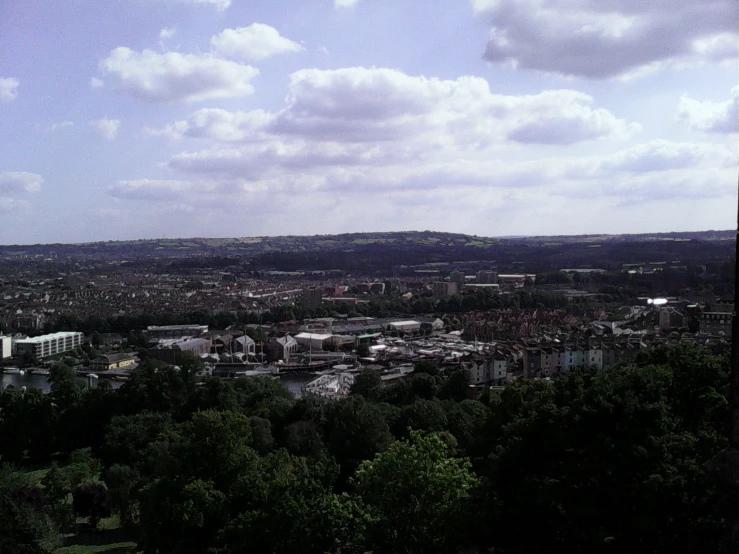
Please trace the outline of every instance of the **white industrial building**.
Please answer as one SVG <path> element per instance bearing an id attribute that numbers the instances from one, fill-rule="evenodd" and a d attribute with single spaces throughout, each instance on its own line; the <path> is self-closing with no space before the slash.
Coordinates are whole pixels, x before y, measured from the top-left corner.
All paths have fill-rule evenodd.
<path id="1" fill-rule="evenodd" d="M 14 341 L 19 356 L 28 351 L 39 359 L 66 352 L 74 349 L 82 344 L 84 337 L 82 332 L 59 332 L 51 334 Z"/>
<path id="2" fill-rule="evenodd" d="M 7 336 L 0 336 L 0 360 L 2 360 L 10 358 L 12 354 L 12 341 L 11 337 Z"/>
<path id="3" fill-rule="evenodd" d="M 329 334 L 306 333 L 300 333 L 294 336 L 294 338 L 298 344 L 309 349 L 318 351 L 321 350 L 331 342 L 333 335 Z"/>
<path id="4" fill-rule="evenodd" d="M 405 321 L 398 321 L 389 323 L 387 327 L 388 330 L 408 332 L 416 332 L 420 330 L 421 324 L 420 322 L 413 320 L 407 320 Z"/>

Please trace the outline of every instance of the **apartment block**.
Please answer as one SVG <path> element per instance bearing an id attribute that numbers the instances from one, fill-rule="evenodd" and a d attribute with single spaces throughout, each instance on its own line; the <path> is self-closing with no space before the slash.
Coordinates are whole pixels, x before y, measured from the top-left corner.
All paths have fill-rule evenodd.
<path id="1" fill-rule="evenodd" d="M 51 334 L 14 341 L 19 355 L 28 352 L 39 358 L 43 358 L 63 353 L 74 349 L 83 343 L 84 337 L 81 332 L 59 332 Z"/>

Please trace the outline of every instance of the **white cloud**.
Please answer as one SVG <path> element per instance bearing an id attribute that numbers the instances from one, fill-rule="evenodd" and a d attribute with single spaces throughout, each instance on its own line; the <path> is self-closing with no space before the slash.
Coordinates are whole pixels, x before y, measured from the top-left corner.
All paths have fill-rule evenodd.
<path id="1" fill-rule="evenodd" d="M 473 0 L 474 11 L 490 23 L 490 32 L 484 58 L 493 63 L 509 63 L 521 68 L 596 79 L 635 76 L 664 67 L 678 67 L 733 60 L 736 56 L 736 7 L 734 2 L 723 0 L 657 0 L 649 2 L 638 0 L 562 0 L 554 3 L 544 0 Z"/>
<path id="2" fill-rule="evenodd" d="M 95 77 L 91 77 L 90 82 L 90 87 L 94 89 L 96 88 L 100 88 L 104 86 L 104 82 L 100 79 Z"/>
<path id="3" fill-rule="evenodd" d="M 101 70 L 116 79 L 118 89 L 144 100 L 159 102 L 193 102 L 208 99 L 237 97 L 251 94 L 254 90 L 250 80 L 258 75 L 259 71 L 253 67 L 203 54 L 183 54 L 175 52 L 159 53 L 149 50 L 137 52 L 125 47 L 118 47 L 111 51 L 109 56 L 100 63 Z"/>
<path id="4" fill-rule="evenodd" d="M 146 133 L 176 140 L 187 138 L 212 141 L 212 148 L 178 154 L 169 161 L 170 168 L 184 173 L 226 179 L 246 179 L 252 182 L 296 182 L 296 174 L 308 180 L 316 190 L 339 188 L 356 190 L 363 187 L 434 187 L 433 183 L 466 186 L 529 186 L 541 184 L 549 170 L 540 168 L 541 163 L 513 164 L 522 155 L 521 142 L 548 148 L 598 139 L 622 139 L 639 130 L 639 125 L 622 120 L 605 110 L 593 107 L 593 98 L 573 90 L 553 90 L 534 95 L 517 96 L 492 94 L 485 79 L 464 76 L 454 81 L 414 77 L 389 69 L 348 68 L 339 70 L 303 70 L 292 73 L 286 107 L 278 112 L 202 109 L 160 130 L 145 129 Z"/>
<path id="5" fill-rule="evenodd" d="M 196 5 L 211 5 L 220 11 L 225 10 L 230 7 L 231 0 L 175 0 L 181 3 Z"/>
<path id="6" fill-rule="evenodd" d="M 64 121 L 56 123 L 55 123 L 49 126 L 47 130 L 50 132 L 54 132 L 58 130 L 73 127 L 74 124 L 73 121 Z"/>
<path id="7" fill-rule="evenodd" d="M 176 32 L 176 28 L 174 27 L 170 27 L 172 28 L 164 28 L 160 31 L 159 36 L 160 40 L 166 40 L 171 38 L 175 36 Z"/>
<path id="8" fill-rule="evenodd" d="M 112 119 L 105 117 L 97 120 L 90 121 L 89 124 L 95 131 L 98 135 L 107 140 L 114 140 L 117 135 L 121 121 L 116 119 Z"/>
<path id="9" fill-rule="evenodd" d="M 26 172 L 17 172 L 9 171 L 0 173 L 0 193 L 8 194 L 17 193 L 31 193 L 39 191 L 44 181 L 43 177 L 38 174 Z"/>
<path id="10" fill-rule="evenodd" d="M 726 177 L 736 163 L 736 156 L 722 145 L 656 140 L 618 149 L 617 142 L 633 136 L 641 127 L 599 107 L 592 97 L 576 90 L 550 90 L 528 95 L 494 95 L 484 78 L 468 77 L 446 80 L 410 76 L 390 69 L 345 68 L 337 70 L 306 69 L 291 74 L 285 108 L 277 111 L 231 111 L 213 108 L 196 110 L 187 118 L 147 133 L 204 145 L 187 149 L 171 157 L 166 166 L 179 178 L 175 191 L 168 185 L 147 185 L 125 193 L 116 190 L 117 197 L 143 200 L 154 196 L 200 207 L 211 203 L 228 212 L 232 207 L 277 203 L 292 217 L 310 217 L 311 209 L 354 230 L 378 220 L 393 228 L 393 216 L 413 227 L 418 222 L 427 222 L 437 203 L 452 213 L 476 214 L 483 220 L 506 217 L 512 213 L 552 217 L 581 202 L 598 202 L 599 209 L 641 202 L 662 201 L 670 195 L 682 199 L 721 198 L 731 195 Z M 343 215 L 349 207 L 363 205 L 362 216 L 347 221 Z M 593 155 L 593 141 L 607 141 L 603 148 L 609 155 Z M 260 214 L 265 223 L 280 214 Z M 319 233 L 322 223 L 317 222 L 310 230 Z M 280 232 L 294 232 L 276 224 Z"/>
<path id="11" fill-rule="evenodd" d="M 30 204 L 26 201 L 12 198 L 8 197 L 0 197 L 0 214 L 7 213 L 15 212 L 20 210 L 24 210 L 30 207 Z"/>
<path id="12" fill-rule="evenodd" d="M 174 197 L 178 198 L 184 193 L 192 189 L 194 185 L 188 181 L 164 180 L 138 179 L 140 180 L 124 180 L 108 187 L 108 193 L 115 198 L 134 200 L 148 200 L 159 201 L 170 200 Z"/>
<path id="13" fill-rule="evenodd" d="M 686 123 L 695 130 L 713 133 L 734 133 L 739 132 L 739 87 L 734 87 L 730 93 L 730 98 L 724 102 L 700 101 L 683 94 L 677 108 L 677 119 Z"/>
<path id="14" fill-rule="evenodd" d="M 478 150 L 507 141 L 542 144 L 570 144 L 602 137 L 624 138 L 639 130 L 640 126 L 618 118 L 606 110 L 592 107 L 593 97 L 573 90 L 551 90 L 535 95 L 517 96 L 492 94 L 486 80 L 474 77 L 461 77 L 453 81 L 410 76 L 388 69 L 346 68 L 335 70 L 306 69 L 291 74 L 286 109 L 272 113 L 262 111 L 238 112 L 211 109 L 195 111 L 187 121 L 179 121 L 158 132 L 171 138 L 193 137 L 228 142 L 264 140 L 326 142 L 349 148 L 348 143 L 366 143 L 368 148 L 383 148 L 387 142 L 403 141 L 404 148 L 417 146 L 419 151 L 444 147 Z"/>
<path id="15" fill-rule="evenodd" d="M 152 136 L 163 136 L 172 140 L 179 140 L 186 137 L 193 138 L 209 138 L 221 142 L 228 142 L 243 141 L 258 138 L 254 131 L 265 127 L 273 121 L 274 116 L 268 112 L 261 110 L 256 110 L 248 112 L 231 112 L 223 109 L 206 108 L 193 112 L 186 121 L 178 121 L 160 130 L 148 128 L 143 129 L 145 133 Z"/>
<path id="16" fill-rule="evenodd" d="M 0 77 L 0 102 L 9 102 L 16 99 L 18 94 L 19 80 L 15 78 L 9 77 Z"/>
<path id="17" fill-rule="evenodd" d="M 725 147 L 713 144 L 689 142 L 676 142 L 660 139 L 634 146 L 626 150 L 602 157 L 587 157 L 568 163 L 563 173 L 564 176 L 582 179 L 605 177 L 616 173 L 645 174 L 656 172 L 694 168 L 728 168 L 735 164 L 736 157 Z"/>
<path id="18" fill-rule="evenodd" d="M 358 3 L 358 0 L 334 0 L 334 7 L 338 9 L 339 8 L 347 8 L 352 7 Z"/>
<path id="19" fill-rule="evenodd" d="M 211 38 L 211 44 L 218 55 L 231 58 L 253 60 L 262 60 L 277 54 L 296 52 L 303 50 L 301 45 L 280 35 L 278 30 L 268 25 L 260 23 L 253 23 L 249 26 L 233 29 L 226 29 Z"/>

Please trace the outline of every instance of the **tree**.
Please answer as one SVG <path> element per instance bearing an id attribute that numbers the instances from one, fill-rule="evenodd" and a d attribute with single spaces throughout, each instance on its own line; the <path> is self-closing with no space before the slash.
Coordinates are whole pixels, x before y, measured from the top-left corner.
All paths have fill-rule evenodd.
<path id="1" fill-rule="evenodd" d="M 341 465 L 340 481 L 349 477 L 358 466 L 361 461 L 372 458 L 376 453 L 384 451 L 392 441 L 392 436 L 383 414 L 377 406 L 369 402 L 363 396 L 351 396 L 335 403 L 332 407 L 327 425 L 328 433 L 328 449 Z"/>
<path id="2" fill-rule="evenodd" d="M 467 396 L 471 382 L 471 378 L 469 372 L 465 369 L 459 369 L 449 374 L 438 393 L 439 399 L 448 399 L 457 401 L 461 401 L 467 398 Z"/>
<path id="3" fill-rule="evenodd" d="M 38 463 L 47 461 L 53 452 L 57 417 L 50 395 L 45 394 L 39 389 L 31 389 L 24 391 L 9 387 L 0 393 L 0 459 L 9 462 Z"/>
<path id="4" fill-rule="evenodd" d="M 318 462 L 291 455 L 283 450 L 278 450 L 259 460 L 257 467 L 252 471 L 241 475 L 231 488 L 231 503 L 241 508 L 226 526 L 223 542 L 228 545 L 227 552 L 277 552 L 289 554 L 324 554 L 334 546 L 334 529 L 338 522 L 327 519 L 335 503 L 331 485 L 338 472 L 337 464 L 324 460 Z"/>
<path id="5" fill-rule="evenodd" d="M 31 484 L 28 479 L 4 463 L 0 468 L 0 552 L 18 554 L 44 554 L 55 549 L 61 542 L 60 534 L 47 512 L 48 502 L 40 487 Z"/>
<path id="6" fill-rule="evenodd" d="M 418 400 L 410 405 L 402 408 L 393 430 L 396 436 L 406 436 L 410 430 L 419 430 L 429 432 L 439 432 L 444 431 L 447 427 L 447 416 L 441 403 L 437 400 Z"/>
<path id="7" fill-rule="evenodd" d="M 57 363 L 51 368 L 48 380 L 50 384 L 50 395 L 60 412 L 74 407 L 78 405 L 81 399 L 86 386 L 84 380 L 77 377 L 73 369 L 65 364 L 61 363 Z"/>
<path id="8" fill-rule="evenodd" d="M 468 460 L 448 457 L 446 444 L 436 435 L 413 431 L 408 440 L 395 442 L 384 452 L 361 464 L 353 481 L 357 492 L 370 514 L 371 522 L 367 534 L 367 549 L 377 552 L 400 553 L 446 553 L 458 550 L 465 542 L 462 533 L 466 503 L 471 490 L 479 484 Z"/>
<path id="9" fill-rule="evenodd" d="M 428 400 L 435 397 L 439 389 L 441 378 L 428 373 L 417 373 L 415 371 L 407 379 L 407 388 L 409 395 L 409 400 L 418 399 L 424 399 Z"/>
<path id="10" fill-rule="evenodd" d="M 488 415 L 488 409 L 483 403 L 476 400 L 467 399 L 460 402 L 448 401 L 444 402 L 444 406 L 447 416 L 447 429 L 455 438 L 459 447 L 465 451 L 471 447 L 482 433 L 486 419 Z"/>
<path id="11" fill-rule="evenodd" d="M 274 448 L 275 442 L 272 432 L 271 422 L 267 419 L 257 416 L 253 416 L 249 418 L 251 426 L 252 444 L 253 448 L 261 455 L 266 455 Z"/>
<path id="12" fill-rule="evenodd" d="M 128 529 L 132 528 L 135 522 L 135 514 L 137 506 L 137 502 L 135 497 L 140 480 L 140 476 L 138 472 L 129 466 L 116 464 L 104 470 L 103 477 L 110 500 L 111 508 L 120 516 L 121 524 L 124 528 Z"/>
<path id="13" fill-rule="evenodd" d="M 87 518 L 90 526 L 96 529 L 101 519 L 110 517 L 111 513 L 111 504 L 107 489 L 103 483 L 89 483 L 75 489 L 72 493 L 73 499 L 73 507 L 76 515 Z"/>
<path id="14" fill-rule="evenodd" d="M 147 447 L 166 431 L 170 430 L 173 424 L 171 415 L 162 413 L 142 412 L 134 415 L 114 417 L 107 429 L 103 448 L 100 456 L 106 466 L 117 464 L 128 465 L 132 467 L 139 467 L 144 461 L 143 454 Z"/>
<path id="15" fill-rule="evenodd" d="M 373 370 L 366 369 L 356 376 L 355 380 L 350 389 L 350 394 L 355 395 L 361 395 L 368 399 L 375 399 L 378 391 L 382 384 L 382 381 L 379 374 Z"/>
<path id="16" fill-rule="evenodd" d="M 227 495 L 218 489 L 212 481 L 193 477 L 166 475 L 154 480 L 142 490 L 140 523 L 141 539 L 140 545 L 147 552 L 195 554 L 205 552 L 216 543 L 216 539 L 227 511 Z"/>
<path id="17" fill-rule="evenodd" d="M 48 513 L 51 519 L 59 530 L 64 532 L 71 528 L 74 523 L 74 514 L 69 496 L 72 490 L 72 486 L 68 475 L 54 462 L 50 469 L 44 477 L 41 483 L 44 488 L 44 492 L 48 500 Z"/>
<path id="18" fill-rule="evenodd" d="M 297 455 L 316 458 L 322 456 L 326 450 L 321 433 L 314 421 L 298 421 L 285 427 L 283 445 L 291 453 Z"/>
<path id="19" fill-rule="evenodd" d="M 414 374 L 419 374 L 424 373 L 433 376 L 439 375 L 439 371 L 438 366 L 435 361 L 422 360 L 414 364 Z"/>
<path id="20" fill-rule="evenodd" d="M 514 554 L 563 548 L 573 552 L 621 552 L 636 551 L 647 554 L 669 551 L 702 551 L 721 552 L 721 515 L 728 498 L 713 481 L 703 465 L 727 443 L 716 422 L 726 414 L 722 362 L 704 351 L 681 347 L 663 356 L 658 349 L 637 360 L 637 367 L 601 371 L 577 370 L 551 382 L 516 381 L 493 399 L 490 416 L 483 435 L 488 446 L 479 453 L 479 469 L 488 479 L 488 506 L 479 511 L 485 520 L 499 522 L 484 546 L 494 545 Z"/>

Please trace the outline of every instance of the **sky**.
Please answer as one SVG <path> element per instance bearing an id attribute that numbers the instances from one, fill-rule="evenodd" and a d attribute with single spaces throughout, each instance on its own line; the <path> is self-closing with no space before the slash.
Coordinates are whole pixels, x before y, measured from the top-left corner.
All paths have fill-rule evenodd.
<path id="1" fill-rule="evenodd" d="M 221 0 L 1 0 L 0 5 L 0 244 L 17 244 L 188 237 L 222 237 L 416 230 L 448 231 L 487 236 L 688 231 L 735 228 L 737 203 L 739 1 L 727 0 Z"/>

